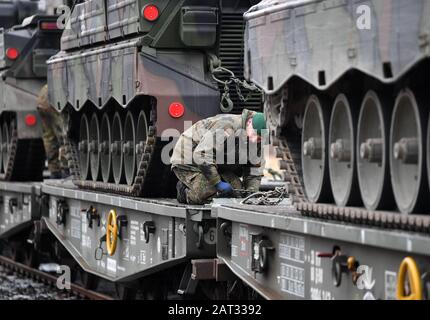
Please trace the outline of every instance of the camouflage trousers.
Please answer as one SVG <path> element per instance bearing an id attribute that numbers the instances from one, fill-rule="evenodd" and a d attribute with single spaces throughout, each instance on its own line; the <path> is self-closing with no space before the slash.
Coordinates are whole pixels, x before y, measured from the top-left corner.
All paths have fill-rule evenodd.
<path id="1" fill-rule="evenodd" d="M 188 205 L 189 204 L 199 205 L 209 203 L 216 194 L 217 190 L 214 186 L 210 184 L 208 180 L 201 171 L 191 170 L 185 167 L 179 166 L 173 167 L 173 171 L 177 177 L 187 188 L 186 193 Z M 243 185 L 241 180 L 234 172 L 225 171 L 219 173 L 223 181 L 230 183 L 234 189 L 242 189 Z"/>
<path id="2" fill-rule="evenodd" d="M 54 175 L 61 172 L 61 170 L 67 168 L 67 162 L 64 157 L 60 153 L 60 149 L 62 145 L 61 140 L 62 120 L 60 115 L 54 110 L 48 110 L 39 108 L 39 113 L 41 117 L 42 123 L 43 134 L 42 136 L 45 150 L 48 162 L 48 168 L 50 172 Z"/>
<path id="3" fill-rule="evenodd" d="M 43 134 L 42 136 L 45 150 L 48 162 L 48 168 L 52 176 L 60 175 L 62 171 L 68 168 L 66 158 L 61 154 L 60 150 L 62 146 L 62 139 L 63 121 L 60 114 L 49 105 L 47 88 L 46 86 L 42 89 L 38 99 L 38 111 L 41 118 Z"/>

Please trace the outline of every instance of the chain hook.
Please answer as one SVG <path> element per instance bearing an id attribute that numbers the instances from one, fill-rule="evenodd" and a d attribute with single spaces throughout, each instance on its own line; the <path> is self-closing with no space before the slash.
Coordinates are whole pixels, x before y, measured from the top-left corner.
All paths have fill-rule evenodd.
<path id="1" fill-rule="evenodd" d="M 216 55 L 212 54 L 208 54 L 209 66 L 210 71 L 215 82 L 219 83 L 220 85 L 224 85 L 224 91 L 221 97 L 220 108 L 222 112 L 227 113 L 231 112 L 234 108 L 234 104 L 230 96 L 230 85 L 234 83 L 238 97 L 243 102 L 247 102 L 251 98 L 253 93 L 256 92 L 263 93 L 258 87 L 253 84 L 246 81 L 243 81 L 236 77 L 234 72 L 222 66 L 222 61 Z M 241 87 L 249 91 L 245 98 L 243 94 Z M 222 77 L 227 80 L 220 79 L 220 74 L 226 74 Z"/>

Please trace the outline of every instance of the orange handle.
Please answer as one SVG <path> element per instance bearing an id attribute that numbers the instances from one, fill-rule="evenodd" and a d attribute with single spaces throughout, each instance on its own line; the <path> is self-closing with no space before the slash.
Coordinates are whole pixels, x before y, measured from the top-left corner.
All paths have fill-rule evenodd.
<path id="1" fill-rule="evenodd" d="M 118 233 L 117 216 L 116 212 L 113 208 L 109 213 L 107 220 L 106 233 L 106 245 L 107 251 L 110 256 L 112 256 L 115 254 L 117 245 L 118 237 Z"/>
<path id="2" fill-rule="evenodd" d="M 398 275 L 397 284 L 397 300 L 423 300 L 423 291 L 421 277 L 420 272 L 416 263 L 414 259 L 410 257 L 406 257 L 401 263 Z M 408 296 L 406 296 L 405 289 L 405 283 L 407 274 L 408 274 L 409 282 L 411 290 L 411 294 Z"/>

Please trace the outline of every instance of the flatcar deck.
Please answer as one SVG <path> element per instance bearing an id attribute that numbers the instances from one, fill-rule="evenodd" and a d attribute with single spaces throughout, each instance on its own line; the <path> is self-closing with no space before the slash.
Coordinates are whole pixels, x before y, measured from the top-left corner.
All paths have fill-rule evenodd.
<path id="1" fill-rule="evenodd" d="M 2 221 L 13 221 L 14 226 L 0 232 L 3 237 L 14 235 L 24 226 L 28 227 L 33 223 L 41 225 L 38 230 L 44 229 L 60 243 L 85 272 L 118 283 L 136 283 L 137 279 L 150 278 L 167 272 L 177 280 L 169 282 L 171 290 L 189 294 L 200 280 L 227 281 L 233 277 L 240 280 L 265 299 L 396 299 L 396 281 L 400 265 L 409 258 L 414 260 L 425 284 L 424 291 L 430 288 L 427 273 L 430 268 L 430 237 L 425 233 L 323 219 L 304 215 L 296 209 L 288 197 L 276 206 L 243 205 L 240 199 L 215 199 L 212 204 L 204 206 L 192 206 L 180 204 L 175 199 L 152 199 L 136 198 L 78 189 L 70 180 L 47 180 L 42 183 L 27 184 L 13 183 L 0 183 L 0 195 L 3 201 L 3 209 L 0 214 Z M 25 219 L 16 217 L 25 215 Z"/>

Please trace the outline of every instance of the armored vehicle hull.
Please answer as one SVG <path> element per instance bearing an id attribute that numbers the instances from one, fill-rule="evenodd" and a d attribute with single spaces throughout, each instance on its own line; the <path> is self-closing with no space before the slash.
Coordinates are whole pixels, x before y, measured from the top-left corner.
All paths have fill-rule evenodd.
<path id="1" fill-rule="evenodd" d="M 240 100 L 239 92 L 229 93 L 230 88 L 225 89 L 221 74 L 219 82 L 214 81 L 212 71 L 218 66 L 219 60 L 210 57 L 219 56 L 223 67 L 227 67 L 239 77 L 243 72 L 243 38 L 244 24 L 242 15 L 252 4 L 248 1 L 242 1 L 232 4 L 228 1 L 132 1 L 125 4 L 115 1 L 92 0 L 76 5 L 71 14 L 70 27 L 64 31 L 62 38 L 62 51 L 48 61 L 48 76 L 51 104 L 63 114 L 69 129 L 66 138 L 69 161 L 75 184 L 83 188 L 106 191 L 136 196 L 165 196 L 172 193 L 173 179 L 169 166 L 169 153 L 173 148 L 176 137 L 193 122 L 215 115 L 220 112 L 220 87 L 228 93 L 229 103 L 227 110 L 239 112 L 245 107 L 260 108 L 261 98 L 254 96 L 246 104 Z"/>
<path id="2" fill-rule="evenodd" d="M 59 50 L 59 31 L 56 26 L 56 17 L 33 16 L 26 19 L 22 24 L 7 30 L 0 29 L 0 114 L 1 132 L 0 136 L 2 156 L 0 163 L 1 170 L 0 179 L 10 181 L 38 181 L 42 180 L 45 158 L 39 115 L 37 111 L 37 97 L 42 87 L 46 82 L 46 60 Z"/>
<path id="3" fill-rule="evenodd" d="M 296 202 L 317 214 L 326 212 L 326 217 L 333 216 L 348 219 L 371 215 L 376 211 L 411 213 L 422 213 L 428 211 L 429 188 L 428 123 L 428 91 L 425 87 L 429 69 L 429 40 L 430 26 L 425 18 L 430 9 L 429 1 L 371 1 L 364 4 L 351 1 L 279 1 L 274 4 L 269 1 L 263 1 L 244 16 L 247 22 L 245 45 L 246 49 L 245 75 L 265 90 L 267 96 L 265 109 L 282 161 L 282 167 L 288 171 Z M 400 215 L 387 215 L 388 219 L 400 219 Z"/>

